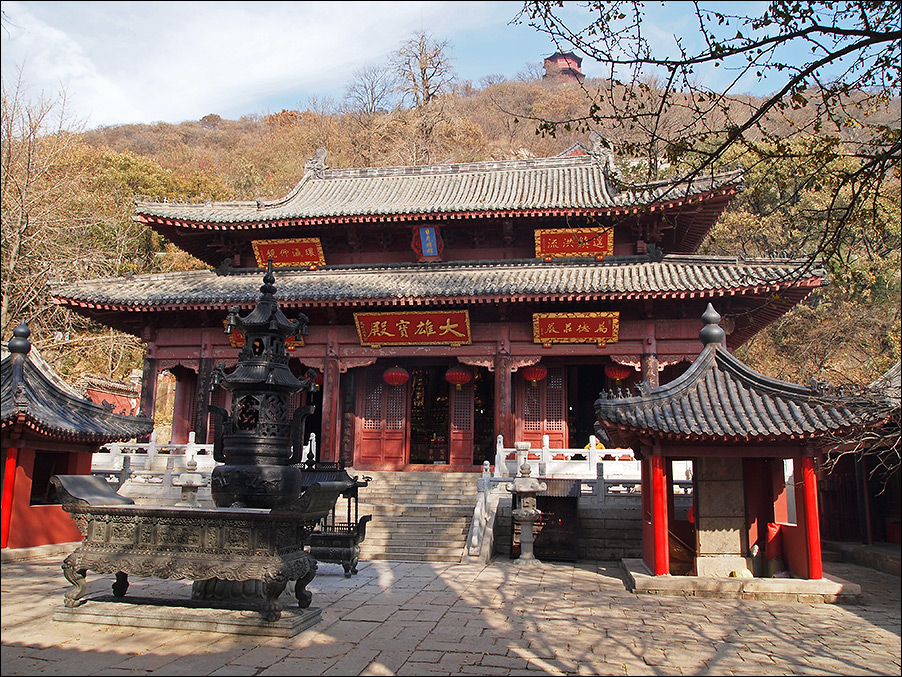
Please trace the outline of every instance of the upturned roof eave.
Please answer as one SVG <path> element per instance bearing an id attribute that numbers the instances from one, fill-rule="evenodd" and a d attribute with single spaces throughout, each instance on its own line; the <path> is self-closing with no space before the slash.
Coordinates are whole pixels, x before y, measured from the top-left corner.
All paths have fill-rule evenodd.
<path id="1" fill-rule="evenodd" d="M 703 347 L 699 355 L 684 373 L 669 383 L 653 388 L 638 396 L 622 398 L 599 398 L 594 405 L 597 418 L 603 426 L 610 426 L 626 434 L 643 434 L 662 440 L 688 442 L 755 443 L 810 442 L 854 428 L 859 422 L 842 400 L 817 402 L 824 395 L 812 387 L 792 383 L 769 377 L 750 368 L 731 354 L 719 343 L 709 343 Z M 701 390 L 711 397 L 712 382 L 715 390 L 728 389 L 727 381 L 732 381 L 762 400 L 770 401 L 775 412 L 782 411 L 788 405 L 822 410 L 815 419 L 796 420 L 784 414 L 782 418 L 769 413 L 768 418 L 778 429 L 754 430 L 752 420 L 743 432 L 718 431 L 717 428 L 735 427 L 733 420 L 747 420 L 743 414 L 733 418 L 728 412 L 735 411 L 732 401 L 697 398 L 694 404 L 691 398 Z M 666 412 L 691 411 L 693 415 L 675 420 Z M 701 407 L 710 414 L 695 414 L 695 406 Z M 697 426 L 704 431 L 693 431 Z"/>
<path id="2" fill-rule="evenodd" d="M 3 410 L 2 427 L 23 430 L 28 429 L 49 438 L 64 441 L 98 442 L 102 443 L 128 439 L 152 433 L 154 422 L 151 418 L 129 416 L 112 412 L 87 398 L 81 398 L 56 383 L 54 379 L 58 377 L 52 372 L 45 372 L 49 367 L 37 354 L 31 355 L 10 354 L 3 359 Z M 91 422 L 87 429 L 78 427 L 78 421 Z"/>
<path id="3" fill-rule="evenodd" d="M 351 296 L 333 299 L 278 298 L 279 303 L 285 307 L 336 308 L 358 306 L 362 303 L 373 306 L 413 306 L 432 303 L 478 305 L 504 303 L 563 302 L 601 301 L 695 299 L 702 300 L 741 296 L 761 290 L 765 285 L 755 285 L 751 287 L 720 288 L 700 290 L 622 291 L 493 294 L 473 295 L 414 295 L 398 297 L 373 297 Z M 162 303 L 109 303 L 55 296 L 50 299 L 57 305 L 115 312 L 199 311 L 203 310 L 226 311 L 233 306 L 244 308 L 253 306 L 254 302 L 251 298 L 240 301 L 210 299 L 206 301 Z M 768 290 L 777 291 L 794 288 L 806 294 L 819 286 L 815 278 L 814 284 L 807 280 L 802 285 L 797 281 L 783 285 L 766 285 Z"/>
<path id="4" fill-rule="evenodd" d="M 805 446 L 812 442 L 823 440 L 825 434 L 841 435 L 845 432 L 854 430 L 854 426 L 838 427 L 828 432 L 822 430 L 809 432 L 773 434 L 754 434 L 738 435 L 676 433 L 606 421 L 604 426 L 609 435 L 613 431 L 617 431 L 618 437 L 639 438 L 645 438 L 662 441 L 683 443 L 691 445 L 705 444 L 748 445 L 778 445 L 797 444 L 801 446 Z M 813 450 L 808 453 L 818 453 Z"/>
<path id="5" fill-rule="evenodd" d="M 49 425 L 29 414 L 25 414 L 13 420 L 3 421 L 0 427 L 5 432 L 10 429 L 19 431 L 20 437 L 22 431 L 27 430 L 42 437 L 59 442 L 76 442 L 88 444 L 103 444 L 122 441 L 127 441 L 137 437 L 149 435 L 153 432 L 153 423 L 151 422 L 141 428 L 136 428 L 130 431 L 124 431 L 120 434 L 113 434 L 100 432 L 88 433 L 81 431 L 61 428 Z"/>

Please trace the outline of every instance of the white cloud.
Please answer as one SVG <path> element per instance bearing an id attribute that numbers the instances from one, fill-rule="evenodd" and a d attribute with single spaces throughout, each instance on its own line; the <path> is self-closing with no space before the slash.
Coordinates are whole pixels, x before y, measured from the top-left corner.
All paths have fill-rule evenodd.
<path id="1" fill-rule="evenodd" d="M 269 106 L 278 101 L 274 109 L 303 105 L 308 97 L 337 98 L 357 68 L 381 62 L 417 29 L 423 28 L 441 39 L 453 39 L 456 30 L 477 30 L 493 23 L 501 32 L 521 4 L 517 2 L 253 2 L 14 2 L 3 2 L 4 22 L 2 62 L 4 81 L 10 81 L 17 66 L 23 66 L 25 79 L 35 90 L 52 94 L 65 87 L 79 117 L 86 118 L 88 126 L 197 119 L 210 112 L 233 118 L 246 114 L 271 112 Z M 524 52 L 523 62 L 542 57 Z"/>

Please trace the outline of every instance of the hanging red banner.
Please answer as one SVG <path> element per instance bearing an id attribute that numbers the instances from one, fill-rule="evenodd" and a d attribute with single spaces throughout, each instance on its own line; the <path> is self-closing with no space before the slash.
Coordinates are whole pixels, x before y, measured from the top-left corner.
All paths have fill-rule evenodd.
<path id="1" fill-rule="evenodd" d="M 600 346 L 619 341 L 619 312 L 590 312 L 586 313 L 533 313 L 533 332 L 534 342 L 549 345 L 553 343 L 596 343 Z"/>
<path id="2" fill-rule="evenodd" d="M 535 231 L 535 243 L 536 257 L 548 260 L 561 257 L 595 257 L 598 261 L 613 254 L 613 228 L 596 227 L 591 228 L 539 229 Z"/>
<path id="3" fill-rule="evenodd" d="M 374 313 L 355 313 L 354 317 L 361 345 L 376 348 L 386 345 L 447 345 L 454 346 L 471 344 L 470 324 L 467 310 L 457 311 L 421 311 Z"/>
<path id="4" fill-rule="evenodd" d="M 295 267 L 306 266 L 315 268 L 325 264 L 324 252 L 319 238 L 294 238 L 288 239 L 253 240 L 252 244 L 258 267 L 266 267 L 268 259 L 273 259 L 273 267 Z"/>

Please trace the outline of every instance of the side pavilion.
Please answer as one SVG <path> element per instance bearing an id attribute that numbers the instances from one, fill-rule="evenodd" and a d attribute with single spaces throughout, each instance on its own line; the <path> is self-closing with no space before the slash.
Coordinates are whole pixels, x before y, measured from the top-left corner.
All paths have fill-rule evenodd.
<path id="1" fill-rule="evenodd" d="M 153 419 L 113 413 L 112 406 L 106 407 L 83 396 L 59 377 L 32 346 L 29 340 L 30 330 L 21 323 L 13 332 L 13 338 L 2 346 L 2 414 L 0 418 L 0 438 L 5 461 L 2 482 L 1 547 L 13 549 L 79 541 L 82 537 L 71 518 L 59 505 L 50 478 L 54 475 L 90 474 L 93 453 L 106 443 L 127 440 L 149 434 L 153 431 Z"/>
<path id="2" fill-rule="evenodd" d="M 753 575 L 763 577 L 782 571 L 798 578 L 819 580 L 823 577 L 816 463 L 828 434 L 852 430 L 864 423 L 846 399 L 826 394 L 817 384 L 808 387 L 773 379 L 752 370 L 727 351 L 719 314 L 708 303 L 699 337 L 705 347 L 683 375 L 660 387 L 645 387 L 639 396 L 625 398 L 601 397 L 594 403 L 598 423 L 614 440 L 631 447 L 642 462 L 642 503 L 643 561 L 653 575 L 685 574 L 714 577 Z M 672 463 L 675 459 L 693 461 L 693 514 L 678 518 L 674 510 Z"/>

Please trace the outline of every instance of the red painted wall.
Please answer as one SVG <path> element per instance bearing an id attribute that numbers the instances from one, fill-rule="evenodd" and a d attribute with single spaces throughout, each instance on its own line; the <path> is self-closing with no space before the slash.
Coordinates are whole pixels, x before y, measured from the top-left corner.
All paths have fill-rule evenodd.
<path id="1" fill-rule="evenodd" d="M 793 525 L 781 524 L 780 530 L 782 535 L 784 563 L 788 571 L 801 578 L 807 579 L 810 575 L 810 568 L 808 559 L 806 529 L 804 524 Z"/>
<path id="2" fill-rule="evenodd" d="M 41 505 L 31 506 L 30 501 L 35 453 L 33 449 L 21 448 L 18 453 L 16 476 L 13 493 L 9 531 L 8 548 L 12 549 L 81 541 L 82 537 L 70 516 L 58 505 Z M 69 459 L 68 474 L 89 474 L 91 467 L 91 454 L 72 452 Z"/>

